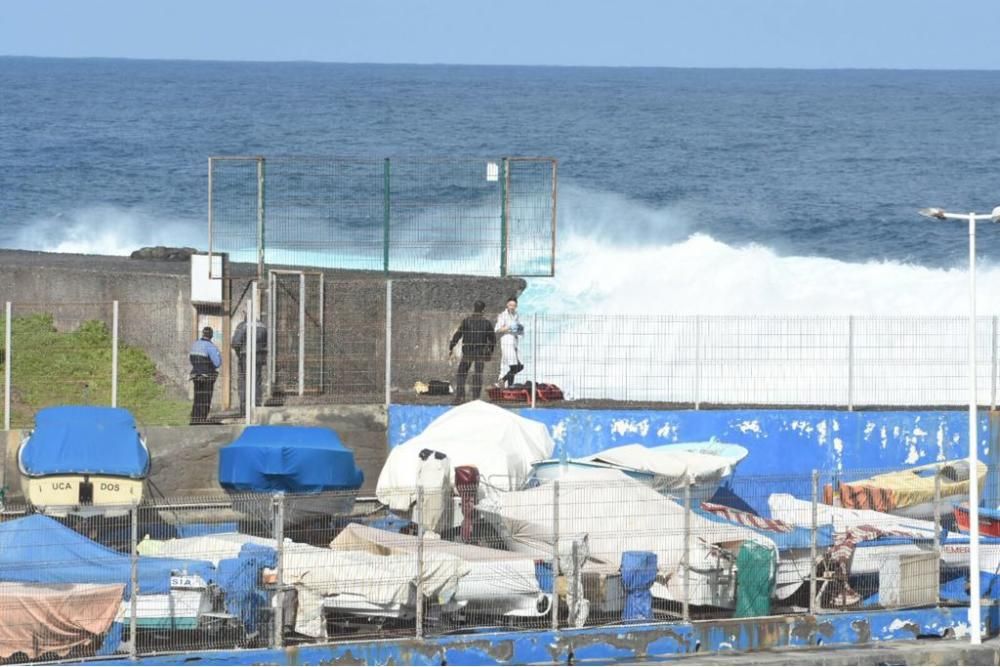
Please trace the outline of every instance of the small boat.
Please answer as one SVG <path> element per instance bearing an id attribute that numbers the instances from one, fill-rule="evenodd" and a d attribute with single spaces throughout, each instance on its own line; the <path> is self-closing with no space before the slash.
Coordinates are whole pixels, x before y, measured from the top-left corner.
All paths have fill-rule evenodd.
<path id="1" fill-rule="evenodd" d="M 664 495 L 683 500 L 685 482 L 691 482 L 691 502 L 693 507 L 712 498 L 722 483 L 732 476 L 736 467 L 748 454 L 748 450 L 739 445 L 711 441 L 672 444 L 652 447 L 636 444 L 614 447 L 586 457 L 575 459 L 550 459 L 534 464 L 531 477 L 536 481 L 565 480 L 582 481 L 603 479 L 607 470 L 616 470 Z"/>
<path id="2" fill-rule="evenodd" d="M 288 493 L 284 504 L 285 522 L 292 525 L 313 518 L 350 514 L 353 510 L 357 493 L 364 481 L 364 474 L 356 465 L 353 452 L 344 446 L 336 432 L 326 427 L 263 425 L 246 427 L 235 441 L 219 450 L 219 483 L 230 495 Z M 262 509 L 260 501 L 246 497 L 233 505 L 247 509 L 254 505 Z"/>
<path id="3" fill-rule="evenodd" d="M 981 507 L 979 510 L 979 527 L 981 536 L 994 537 L 1000 537 L 1000 509 L 990 509 Z M 963 532 L 969 532 L 970 522 L 969 506 L 967 502 L 954 506 L 954 516 L 959 530 Z"/>
<path id="4" fill-rule="evenodd" d="M 35 427 L 23 441 L 18 452 L 18 461 L 23 493 L 28 502 L 40 512 L 54 516 L 122 516 L 142 500 L 144 484 L 150 469 L 150 457 L 145 442 L 137 430 L 134 418 L 129 411 L 121 408 L 82 406 L 58 406 L 41 409 L 36 416 Z"/>
<path id="5" fill-rule="evenodd" d="M 127 615 L 132 592 L 133 561 L 129 554 L 119 552 L 93 541 L 47 516 L 34 514 L 0 523 L 0 585 L 15 583 L 41 587 L 64 587 L 68 585 L 114 585 L 123 614 Z M 239 625 L 238 618 L 216 607 L 210 583 L 218 578 L 212 564 L 202 559 L 182 559 L 139 556 L 135 563 L 138 578 L 137 625 L 140 629 L 163 628 L 194 630 L 224 620 Z M 241 592 L 239 582 L 234 581 L 227 591 L 236 595 Z M 38 603 L 44 602 L 46 593 L 38 588 Z M 95 606 L 86 618 L 98 618 Z M 102 626 L 102 632 L 108 632 L 108 626 Z"/>
<path id="6" fill-rule="evenodd" d="M 873 510 L 906 517 L 929 520 L 935 515 L 935 477 L 938 477 L 938 511 L 944 514 L 951 512 L 952 507 L 968 497 L 969 491 L 970 467 L 964 459 L 919 466 L 904 470 L 875 475 L 868 478 L 851 482 L 841 482 L 839 486 L 839 499 L 842 507 L 848 508 Z M 980 489 L 984 486 L 987 470 L 987 466 L 981 462 L 976 466 Z"/>

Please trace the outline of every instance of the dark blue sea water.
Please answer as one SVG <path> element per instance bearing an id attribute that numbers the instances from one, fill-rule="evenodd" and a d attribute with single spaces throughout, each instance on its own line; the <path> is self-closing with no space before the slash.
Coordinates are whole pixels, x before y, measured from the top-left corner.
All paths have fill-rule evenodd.
<path id="1" fill-rule="evenodd" d="M 206 245 L 207 158 L 211 155 L 461 156 L 542 155 L 560 159 L 560 250 L 556 279 L 535 288 L 568 307 L 650 309 L 716 312 L 772 303 L 771 311 L 908 311 L 937 298 L 945 311 L 961 292 L 961 270 L 968 259 L 964 228 L 924 220 L 914 213 L 922 206 L 988 210 L 1000 202 L 1000 72 L 726 70 L 343 65 L 0 58 L 0 246 L 121 253 L 151 243 Z M 988 264 L 1000 258 L 1000 226 L 982 225 L 979 232 L 979 254 Z M 635 298 L 630 270 L 664 285 Z M 987 264 L 982 289 L 1000 280 Z"/>

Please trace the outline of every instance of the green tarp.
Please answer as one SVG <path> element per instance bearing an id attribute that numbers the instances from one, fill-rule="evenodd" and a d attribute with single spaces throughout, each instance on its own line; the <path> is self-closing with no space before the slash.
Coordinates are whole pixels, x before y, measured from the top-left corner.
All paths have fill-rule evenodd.
<path id="1" fill-rule="evenodd" d="M 770 615 L 771 599 L 775 582 L 776 564 L 776 554 L 772 549 L 746 540 L 742 545 L 738 554 L 736 563 L 737 571 L 737 602 L 735 614 L 736 618 L 763 616 Z"/>

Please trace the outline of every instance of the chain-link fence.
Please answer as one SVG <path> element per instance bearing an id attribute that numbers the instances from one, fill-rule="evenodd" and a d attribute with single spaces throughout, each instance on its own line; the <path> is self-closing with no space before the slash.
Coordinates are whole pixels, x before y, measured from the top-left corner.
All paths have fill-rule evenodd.
<path id="1" fill-rule="evenodd" d="M 762 617 L 779 613 L 852 611 L 968 603 L 969 539 L 956 525 L 971 472 L 956 461 L 910 470 L 858 470 L 787 475 L 645 480 L 605 469 L 601 478 L 530 476 L 523 488 L 507 491 L 458 475 L 455 485 L 379 490 L 398 510 L 344 491 L 313 494 L 241 494 L 194 498 L 149 498 L 139 507 L 46 507 L 47 516 L 9 503 L 0 516 L 0 618 L 0 659 L 16 662 L 242 647 L 270 647 L 372 637 L 426 637 L 491 628 L 526 629 L 579 627 L 639 622 Z M 986 537 L 981 545 L 981 566 L 987 598 L 1000 571 L 1000 540 Z"/>
<path id="2" fill-rule="evenodd" d="M 263 280 L 266 266 L 303 266 L 386 271 L 416 271 L 492 275 L 554 275 L 557 179 L 554 158 L 356 159 L 271 157 L 212 157 L 209 162 L 209 219 L 211 252 L 229 254 L 230 260 L 257 264 Z"/>
<path id="3" fill-rule="evenodd" d="M 721 317 L 521 314 L 521 335 L 496 334 L 489 357 L 461 354 L 465 344 L 450 345 L 467 312 L 423 310 L 394 297 L 381 281 L 329 280 L 320 272 L 270 270 L 258 325 L 256 401 L 260 406 L 445 402 L 476 397 L 511 406 L 754 407 L 774 406 L 867 408 L 960 406 L 968 403 L 966 319 L 958 317 Z M 10 328 L 4 318 L 3 383 L 4 414 L 12 428 L 30 428 L 37 409 L 56 404 L 116 405 L 130 409 L 142 425 L 184 424 L 190 420 L 192 387 L 189 352 L 197 334 L 189 308 L 174 302 L 30 303 L 12 303 Z M 238 351 L 231 343 L 244 320 L 249 291 L 234 296 L 234 305 L 216 320 L 214 339 L 223 361 L 212 390 L 211 419 L 239 418 L 251 366 L 249 346 Z M 997 317 L 983 317 L 977 323 L 978 404 L 995 407 L 998 397 Z M 485 328 L 493 329 L 503 304 L 488 304 Z M 511 362 L 521 369 L 510 379 Z"/>

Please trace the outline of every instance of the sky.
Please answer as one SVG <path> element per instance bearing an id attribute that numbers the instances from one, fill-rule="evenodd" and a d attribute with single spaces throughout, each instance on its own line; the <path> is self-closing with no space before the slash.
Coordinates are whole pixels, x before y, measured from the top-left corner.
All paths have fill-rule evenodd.
<path id="1" fill-rule="evenodd" d="M 596 66 L 946 69 L 1000 69 L 1000 53 L 991 31 L 1000 27 L 1000 0 L 615 0 L 437 0 L 59 0 L 9 0 L 0 4 L 0 55 L 254 61 L 298 61 L 383 63 Z"/>

